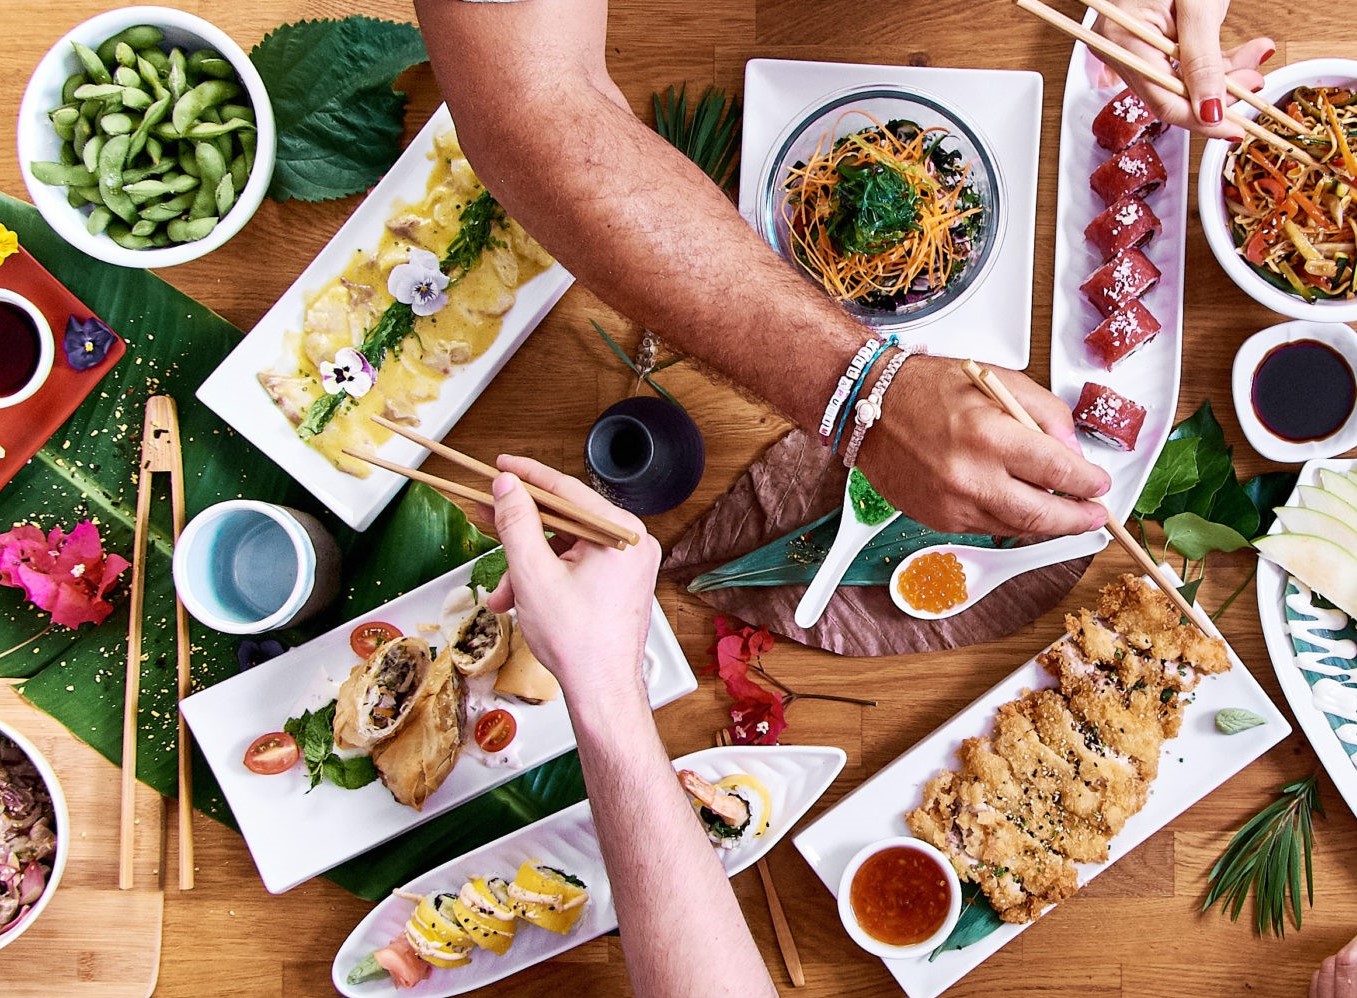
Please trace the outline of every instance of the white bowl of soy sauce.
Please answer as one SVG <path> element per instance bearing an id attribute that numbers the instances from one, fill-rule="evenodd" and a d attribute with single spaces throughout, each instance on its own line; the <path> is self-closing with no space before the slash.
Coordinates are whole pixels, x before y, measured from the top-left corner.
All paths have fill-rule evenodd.
<path id="1" fill-rule="evenodd" d="M 41 310 L 26 298 L 8 289 L 0 288 L 0 409 L 16 406 L 28 400 L 43 386 L 51 372 L 54 360 L 55 346 L 51 329 Z"/>
<path id="2" fill-rule="evenodd" d="M 1236 353 L 1232 373 L 1232 389 L 1236 413 L 1248 442 L 1261 456 L 1280 463 L 1297 463 L 1332 457 L 1357 446 L 1357 332 L 1345 324 L 1297 320 L 1266 328 L 1246 340 Z"/>

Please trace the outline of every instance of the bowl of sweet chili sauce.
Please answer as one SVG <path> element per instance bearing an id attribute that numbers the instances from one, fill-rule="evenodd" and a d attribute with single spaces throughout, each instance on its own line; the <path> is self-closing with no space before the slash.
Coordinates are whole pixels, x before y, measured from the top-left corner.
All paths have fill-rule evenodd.
<path id="1" fill-rule="evenodd" d="M 840 881 L 838 896 L 839 916 L 851 938 L 866 951 L 885 959 L 924 957 L 944 941 L 958 922 L 961 908 L 961 890 L 958 876 L 951 864 L 938 849 L 918 839 L 902 836 L 875 842 L 861 849 L 849 862 Z"/>

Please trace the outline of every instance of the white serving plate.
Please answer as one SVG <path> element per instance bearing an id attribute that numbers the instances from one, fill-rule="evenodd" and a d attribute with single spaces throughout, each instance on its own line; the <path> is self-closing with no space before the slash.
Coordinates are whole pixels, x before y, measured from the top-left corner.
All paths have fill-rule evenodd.
<path id="1" fill-rule="evenodd" d="M 1335 723 L 1351 727 L 1357 717 L 1327 713 L 1306 676 L 1308 670 L 1357 693 L 1357 647 L 1350 642 L 1338 648 L 1332 655 L 1298 654 L 1285 606 L 1288 584 L 1294 581 L 1290 575 L 1268 560 L 1260 557 L 1257 576 L 1257 598 L 1260 623 L 1272 663 L 1282 690 L 1301 728 L 1349 808 L 1357 815 L 1357 759 L 1350 755 L 1336 731 Z M 1321 468 L 1345 472 L 1357 468 L 1357 462 L 1349 460 L 1313 460 L 1304 465 L 1299 474 L 1298 485 L 1317 485 Z M 1293 609 L 1303 612 L 1310 605 L 1308 588 L 1301 585 L 1299 593 L 1291 597 Z M 1299 493 L 1294 491 L 1287 504 L 1299 504 Z M 1275 522 L 1268 533 L 1280 532 L 1280 524 Z"/>
<path id="2" fill-rule="evenodd" d="M 1029 362 L 1037 175 L 1040 139 L 1043 83 L 1040 73 L 1028 72 L 868 65 L 754 58 L 746 64 L 739 209 L 752 226 L 758 210 L 761 169 L 779 135 L 810 105 L 832 93 L 854 86 L 880 84 L 914 87 L 940 97 L 963 112 L 969 124 L 986 139 L 1003 172 L 1008 207 L 1006 228 L 993 250 L 993 263 L 987 276 L 963 302 L 936 319 L 908 328 L 906 339 L 923 344 L 932 354 L 975 359 L 1014 369 L 1024 369 Z"/>
<path id="3" fill-rule="evenodd" d="M 405 483 L 404 477 L 375 468 L 365 480 L 343 473 L 297 436 L 295 429 L 257 381 L 257 374 L 284 356 L 284 334 L 301 328 L 306 298 L 344 270 L 355 248 L 373 244 L 396 205 L 423 198 L 432 164 L 428 158 L 435 137 L 453 126 L 446 105 L 441 105 L 390 170 L 305 270 L 196 392 L 201 401 L 291 475 L 354 530 L 365 530 Z M 420 434 L 440 440 L 465 413 L 570 286 L 575 279 L 557 263 L 519 288 L 514 305 L 503 317 L 500 333 L 485 352 L 445 380 L 439 397 L 418 408 Z M 419 467 L 429 451 L 397 435 L 376 452 L 385 459 L 409 468 Z"/>
<path id="4" fill-rule="evenodd" d="M 1102 864 L 1079 864 L 1079 884 L 1085 884 L 1290 734 L 1290 725 L 1232 650 L 1230 672 L 1202 679 L 1184 716 L 1180 736 L 1165 743 L 1158 777 L 1146 804 L 1111 842 L 1111 860 Z M 836 892 L 847 862 L 862 846 L 887 837 L 910 834 L 904 815 L 921 804 L 923 787 L 937 772 L 957 766 L 956 751 L 964 738 L 978 736 L 990 730 L 995 709 L 1029 690 L 1058 685 L 1033 658 L 826 812 L 793 840 L 796 846 L 832 894 Z M 882 961 L 910 998 L 935 998 L 1033 923 L 1006 924 L 969 947 L 944 953 L 931 963 L 926 955 L 916 959 Z M 1267 719 L 1266 724 L 1231 737 L 1214 729 L 1215 711 L 1230 707 L 1248 709 Z M 1079 905 L 1077 897 L 1064 903 Z"/>
<path id="5" fill-rule="evenodd" d="M 444 639 L 421 632 L 421 626 L 439 622 L 445 599 L 453 590 L 466 588 L 473 561 L 261 665 L 185 699 L 180 707 L 236 818 L 267 890 L 278 894 L 571 750 L 576 742 L 562 698 L 536 706 L 509 699 L 497 704 L 515 714 L 519 731 L 509 750 L 511 765 L 487 765 L 465 748 L 453 771 L 420 812 L 397 803 L 379 781 L 358 790 L 343 790 L 325 781 L 307 794 L 308 779 L 301 764 L 277 776 L 258 776 L 242 766 L 245 750 L 257 736 L 281 729 L 288 717 L 329 702 L 357 660 L 349 646 L 350 631 L 362 621 L 383 620 L 411 635 L 423 634 L 441 647 Z M 657 601 L 653 604 L 647 647 L 646 677 L 652 706 L 660 707 L 694 691 L 698 684 Z"/>
<path id="6" fill-rule="evenodd" d="M 1084 228 L 1106 207 L 1089 186 L 1090 173 L 1110 155 L 1097 144 L 1090 129 L 1095 115 L 1122 87 L 1098 88 L 1099 62 L 1082 42 L 1075 42 L 1066 81 L 1061 124 L 1051 350 L 1051 389 L 1073 408 L 1086 381 L 1101 383 L 1146 407 L 1147 415 L 1134 451 L 1124 453 L 1079 434 L 1086 457 L 1109 472 L 1113 487 L 1105 498 L 1113 519 L 1126 521 L 1174 424 L 1178 400 L 1182 346 L 1184 273 L 1189 175 L 1189 132 L 1171 127 L 1154 143 L 1168 174 L 1167 183 L 1145 200 L 1162 222 L 1162 232 L 1143 250 L 1164 276 L 1142 300 L 1163 326 L 1156 338 L 1108 373 L 1088 352 L 1083 340 L 1103 319 L 1078 288 L 1103 261 L 1084 239 Z"/>
<path id="7" fill-rule="evenodd" d="M 617 927 L 617 920 L 588 801 L 582 801 L 425 873 L 401 889 L 416 894 L 456 889 L 469 877 L 491 873 L 510 879 L 524 859 L 539 858 L 580 878 L 589 886 L 592 900 L 571 934 L 563 936 L 520 923 L 512 948 L 502 957 L 477 950 L 469 966 L 447 970 L 434 969 L 429 978 L 412 989 L 397 990 L 389 977 L 351 986 L 345 980 L 353 966 L 400 934 L 414 906 L 395 896 L 384 900 L 356 927 L 335 956 L 331 977 L 338 992 L 351 998 L 442 998 L 481 988 L 558 955 Z M 845 763 L 846 753 L 835 747 L 781 746 L 731 746 L 698 751 L 674 761 L 675 769 L 690 768 L 711 781 L 736 773 L 747 773 L 761 779 L 770 790 L 772 822 L 762 837 L 729 850 L 715 850 L 730 876 L 735 876 L 767 854 L 833 782 Z"/>

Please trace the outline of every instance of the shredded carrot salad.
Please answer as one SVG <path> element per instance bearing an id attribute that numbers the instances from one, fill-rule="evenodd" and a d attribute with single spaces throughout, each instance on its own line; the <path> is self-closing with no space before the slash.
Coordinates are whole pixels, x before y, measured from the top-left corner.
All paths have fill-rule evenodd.
<path id="1" fill-rule="evenodd" d="M 1297 88 L 1280 106 L 1308 130 L 1302 135 L 1264 116 L 1259 123 L 1303 148 L 1322 164 L 1320 168 L 1307 166 L 1249 135 L 1225 163 L 1223 191 L 1238 252 L 1268 282 L 1307 301 L 1354 297 L 1354 261 L 1357 257 L 1357 207 L 1353 203 L 1357 187 L 1357 93 L 1345 87 Z"/>
<path id="2" fill-rule="evenodd" d="M 944 127 L 921 129 L 910 121 L 884 124 L 862 111 L 850 111 L 871 121 L 873 127 L 834 140 L 826 134 L 809 158 L 788 171 L 783 213 L 797 259 L 835 300 L 875 306 L 899 304 L 928 297 L 944 288 L 969 262 L 985 208 L 967 179 L 970 169 L 957 152 L 943 153 L 940 145 L 951 135 Z"/>

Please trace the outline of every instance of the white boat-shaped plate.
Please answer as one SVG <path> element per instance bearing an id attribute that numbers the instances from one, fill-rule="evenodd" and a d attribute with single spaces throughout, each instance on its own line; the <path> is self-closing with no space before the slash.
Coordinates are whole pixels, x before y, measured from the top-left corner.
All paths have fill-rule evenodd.
<path id="1" fill-rule="evenodd" d="M 397 990 L 388 977 L 351 986 L 345 979 L 354 965 L 401 933 L 412 909 L 411 902 L 394 896 L 381 902 L 353 931 L 336 955 L 331 976 L 338 992 L 351 998 L 434 998 L 462 994 L 491 984 L 618 927 L 611 892 L 599 850 L 589 802 L 582 801 L 428 872 L 404 886 L 403 891 L 418 894 L 457 890 L 468 877 L 490 873 L 510 879 L 524 859 L 539 858 L 582 879 L 592 892 L 588 909 L 570 934 L 561 936 L 520 922 L 512 947 L 503 957 L 477 950 L 469 966 L 448 970 L 434 969 L 428 979 L 414 988 Z M 691 769 L 710 780 L 737 773 L 753 774 L 769 788 L 773 819 L 763 836 L 729 850 L 716 850 L 730 877 L 739 874 L 768 853 L 833 782 L 847 760 L 839 748 L 799 746 L 732 746 L 702 750 L 673 761 L 675 769 Z"/>
<path id="2" fill-rule="evenodd" d="M 1105 864 L 1079 864 L 1079 881 L 1085 884 L 1290 734 L 1290 724 L 1231 650 L 1231 671 L 1202 679 L 1184 716 L 1180 735 L 1164 745 L 1159 774 L 1145 805 L 1110 843 L 1111 859 Z M 891 836 L 910 835 L 904 816 L 921 804 L 924 785 L 939 771 L 957 766 L 956 752 L 964 738 L 982 735 L 990 730 L 995 709 L 1029 690 L 1057 685 L 1033 658 L 818 818 L 793 841 L 831 893 L 837 892 L 843 871 L 854 854 L 868 844 Z M 1033 923 L 1023 925 L 1007 924 L 967 947 L 943 953 L 931 963 L 927 958 L 882 961 L 910 998 L 935 998 Z M 1223 708 L 1244 708 L 1265 717 L 1265 724 L 1233 736 L 1222 735 L 1214 727 L 1214 713 Z M 1078 896 L 1063 903 L 1078 905 Z"/>
<path id="3" fill-rule="evenodd" d="M 1019 370 L 1027 367 L 1030 355 L 1032 287 L 1043 82 L 1041 75 L 1033 72 L 851 64 L 753 58 L 746 65 L 739 208 L 752 225 L 757 212 L 762 169 L 778 137 L 809 106 L 827 96 L 850 87 L 878 84 L 912 87 L 937 96 L 959 109 L 972 127 L 988 141 L 1002 173 L 1008 202 L 1007 223 L 989 273 L 966 300 L 937 320 L 910 327 L 903 339 L 924 344 L 934 355 L 967 357 Z"/>
<path id="4" fill-rule="evenodd" d="M 564 703 L 560 698 L 536 706 L 509 699 L 495 703 L 515 714 L 519 732 L 509 749 L 510 765 L 489 765 L 466 750 L 442 786 L 427 800 L 422 813 L 397 803 L 379 781 L 357 790 L 344 790 L 326 781 L 308 793 L 306 772 L 300 764 L 282 775 L 258 776 L 242 765 L 245 750 L 259 734 L 280 730 L 288 717 L 329 702 L 357 660 L 348 643 L 353 626 L 373 619 L 388 622 L 410 635 L 418 635 L 440 619 L 445 600 L 455 589 L 465 593 L 473 561 L 274 659 L 183 700 L 182 710 L 196 741 L 219 782 L 267 889 L 278 894 L 571 750 L 576 743 Z M 653 604 L 647 648 L 646 677 L 651 703 L 658 708 L 696 690 L 696 679 L 658 603 Z M 432 643 L 441 645 L 443 638 L 424 633 Z"/>
<path id="5" fill-rule="evenodd" d="M 1349 808 L 1357 814 L 1357 685 L 1357 623 L 1341 611 L 1316 607 L 1311 591 L 1273 563 L 1260 558 L 1257 579 L 1257 598 L 1261 626 L 1278 681 L 1296 719 Z M 1320 468 L 1346 472 L 1357 468 L 1357 462 L 1346 460 L 1314 460 L 1303 465 L 1297 485 L 1317 485 Z M 1293 493 L 1287 505 L 1299 505 L 1299 493 Z M 1275 523 L 1268 533 L 1277 533 L 1281 526 Z"/>
<path id="6" fill-rule="evenodd" d="M 373 245 L 397 204 L 418 201 L 425 195 L 435 137 L 453 127 L 447 107 L 442 104 L 388 172 L 312 262 L 198 390 L 196 397 L 291 475 L 354 530 L 365 530 L 407 480 L 380 468 L 361 479 L 341 471 L 297 436 L 296 431 L 258 382 L 257 374 L 283 356 L 285 334 L 301 328 L 307 299 L 345 269 L 355 249 Z M 445 380 L 439 397 L 418 408 L 420 434 L 442 440 L 571 285 L 574 278 L 557 263 L 518 288 L 515 303 L 503 317 L 501 331 L 486 351 Z M 429 452 L 404 438 L 394 436 L 377 451 L 381 457 L 408 468 L 418 467 Z"/>
<path id="7" fill-rule="evenodd" d="M 1122 452 L 1081 435 L 1085 456 L 1108 471 L 1113 485 L 1105 499 L 1114 519 L 1126 521 L 1174 424 L 1179 392 L 1183 326 L 1183 302 L 1189 175 L 1189 133 L 1176 127 L 1168 130 L 1154 143 L 1167 171 L 1167 183 L 1145 199 L 1162 223 L 1162 231 L 1143 250 L 1163 274 L 1159 282 L 1142 301 L 1163 326 L 1156 338 L 1108 372 L 1088 351 L 1083 338 L 1103 321 L 1079 287 L 1103 261 L 1083 236 L 1085 227 L 1106 207 L 1089 186 L 1090 175 L 1110 154 L 1098 145 L 1090 129 L 1096 114 L 1124 86 L 1098 87 L 1101 64 L 1082 42 L 1075 42 L 1065 86 L 1061 124 L 1052 317 L 1051 390 L 1073 408 L 1086 381 L 1102 384 L 1144 406 L 1148 412 L 1134 452 Z"/>

